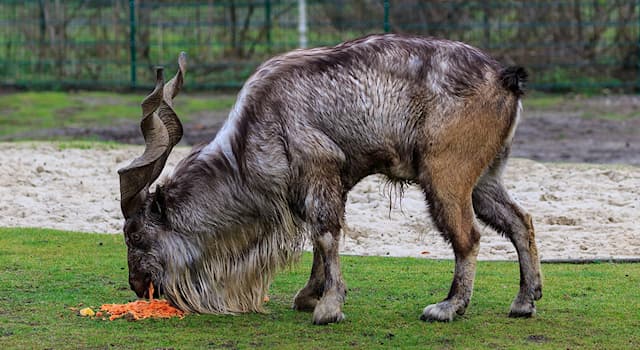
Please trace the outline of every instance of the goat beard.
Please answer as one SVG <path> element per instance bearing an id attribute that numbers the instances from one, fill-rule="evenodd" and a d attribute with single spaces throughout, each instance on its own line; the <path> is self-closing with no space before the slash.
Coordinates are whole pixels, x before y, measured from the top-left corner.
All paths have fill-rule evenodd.
<path id="1" fill-rule="evenodd" d="M 300 226 L 293 224 L 273 230 L 273 226 L 259 230 L 254 226 L 247 232 L 236 232 L 232 237 L 263 237 L 249 246 L 240 244 L 234 239 L 216 239 L 217 244 L 181 245 L 186 251 L 169 254 L 161 280 L 162 292 L 173 305 L 182 310 L 194 313 L 219 314 L 228 314 L 252 312 L 265 312 L 263 304 L 274 275 L 281 268 L 298 259 L 302 250 L 305 235 L 300 233 Z M 188 256 L 193 257 L 189 262 L 175 256 L 183 257 Z M 202 252 L 200 247 L 214 247 Z"/>

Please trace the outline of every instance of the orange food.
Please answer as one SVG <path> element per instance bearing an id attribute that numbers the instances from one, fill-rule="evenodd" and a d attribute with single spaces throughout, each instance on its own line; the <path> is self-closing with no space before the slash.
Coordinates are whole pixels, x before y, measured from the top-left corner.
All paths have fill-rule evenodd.
<path id="1" fill-rule="evenodd" d="M 113 320 L 124 317 L 128 320 L 136 320 L 148 318 L 159 318 L 184 317 L 185 312 L 172 306 L 165 300 L 154 300 L 153 298 L 154 288 L 152 282 L 149 288 L 150 301 L 139 300 L 125 304 L 105 304 L 101 306 L 100 310 L 108 313 L 111 315 L 108 319 Z"/>

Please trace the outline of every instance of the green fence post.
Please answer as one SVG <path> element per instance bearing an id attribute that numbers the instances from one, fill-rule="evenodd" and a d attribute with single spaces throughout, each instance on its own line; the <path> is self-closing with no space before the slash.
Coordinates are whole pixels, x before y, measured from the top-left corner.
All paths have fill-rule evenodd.
<path id="1" fill-rule="evenodd" d="M 636 58 L 636 82 L 635 91 L 636 93 L 640 92 L 640 0 L 636 0 L 636 10 L 638 29 L 637 43 L 635 44 L 637 45 L 636 52 L 637 57 Z"/>
<path id="2" fill-rule="evenodd" d="M 491 3 L 489 2 L 484 2 L 482 3 L 483 9 L 483 33 L 484 31 L 483 43 L 484 49 L 490 49 L 491 41 L 491 32 L 490 19 Z"/>
<path id="3" fill-rule="evenodd" d="M 135 8 L 135 0 L 129 0 L 130 10 L 130 67 L 131 71 L 130 80 L 131 88 L 136 88 L 137 82 L 137 76 L 136 72 L 137 68 L 136 61 L 136 31 Z"/>
<path id="4" fill-rule="evenodd" d="M 390 2 L 389 0 L 385 0 L 383 1 L 384 11 L 384 31 L 385 33 L 389 33 L 390 32 L 389 15 Z"/>
<path id="5" fill-rule="evenodd" d="M 266 39 L 268 52 L 271 52 L 272 41 L 271 32 L 271 1 L 269 0 L 265 0 L 265 19 L 266 35 Z"/>

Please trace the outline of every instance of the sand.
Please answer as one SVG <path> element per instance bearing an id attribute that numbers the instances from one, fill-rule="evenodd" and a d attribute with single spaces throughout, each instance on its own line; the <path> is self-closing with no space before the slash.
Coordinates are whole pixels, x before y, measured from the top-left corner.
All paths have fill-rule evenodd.
<path id="1" fill-rule="evenodd" d="M 640 167 L 619 165 L 567 164 L 542 163 L 524 159 L 511 159 L 506 171 L 504 182 L 512 195 L 534 218 L 537 234 L 536 238 L 542 259 L 581 259 L 640 258 Z M 0 143 L 0 227 L 40 227 L 75 231 L 120 234 L 123 221 L 120 210 L 117 169 L 127 164 L 142 152 L 140 145 L 111 148 L 98 146 L 94 149 L 61 149 L 59 145 L 47 143 Z M 413 187 L 407 188 L 400 201 L 397 192 L 380 177 L 372 176 L 362 181 L 350 194 L 347 206 L 345 234 L 341 249 L 344 254 L 423 257 L 428 258 L 453 258 L 452 249 L 443 240 L 431 222 L 421 192 Z M 481 223 L 482 235 L 479 258 L 483 260 L 516 260 L 516 253 L 510 242 Z M 185 148 L 177 148 L 170 158 L 163 176 L 169 174 L 175 163 L 189 151 Z"/>

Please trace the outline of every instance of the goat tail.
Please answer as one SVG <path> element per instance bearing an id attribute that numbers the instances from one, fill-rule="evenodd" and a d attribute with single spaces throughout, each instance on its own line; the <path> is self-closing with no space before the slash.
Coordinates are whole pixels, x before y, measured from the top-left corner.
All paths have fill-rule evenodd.
<path id="1" fill-rule="evenodd" d="M 500 72 L 500 80 L 503 87 L 508 90 L 512 92 L 516 97 L 521 97 L 525 92 L 525 88 L 528 77 L 528 74 L 524 68 L 520 66 L 511 66 L 504 69 Z"/>

